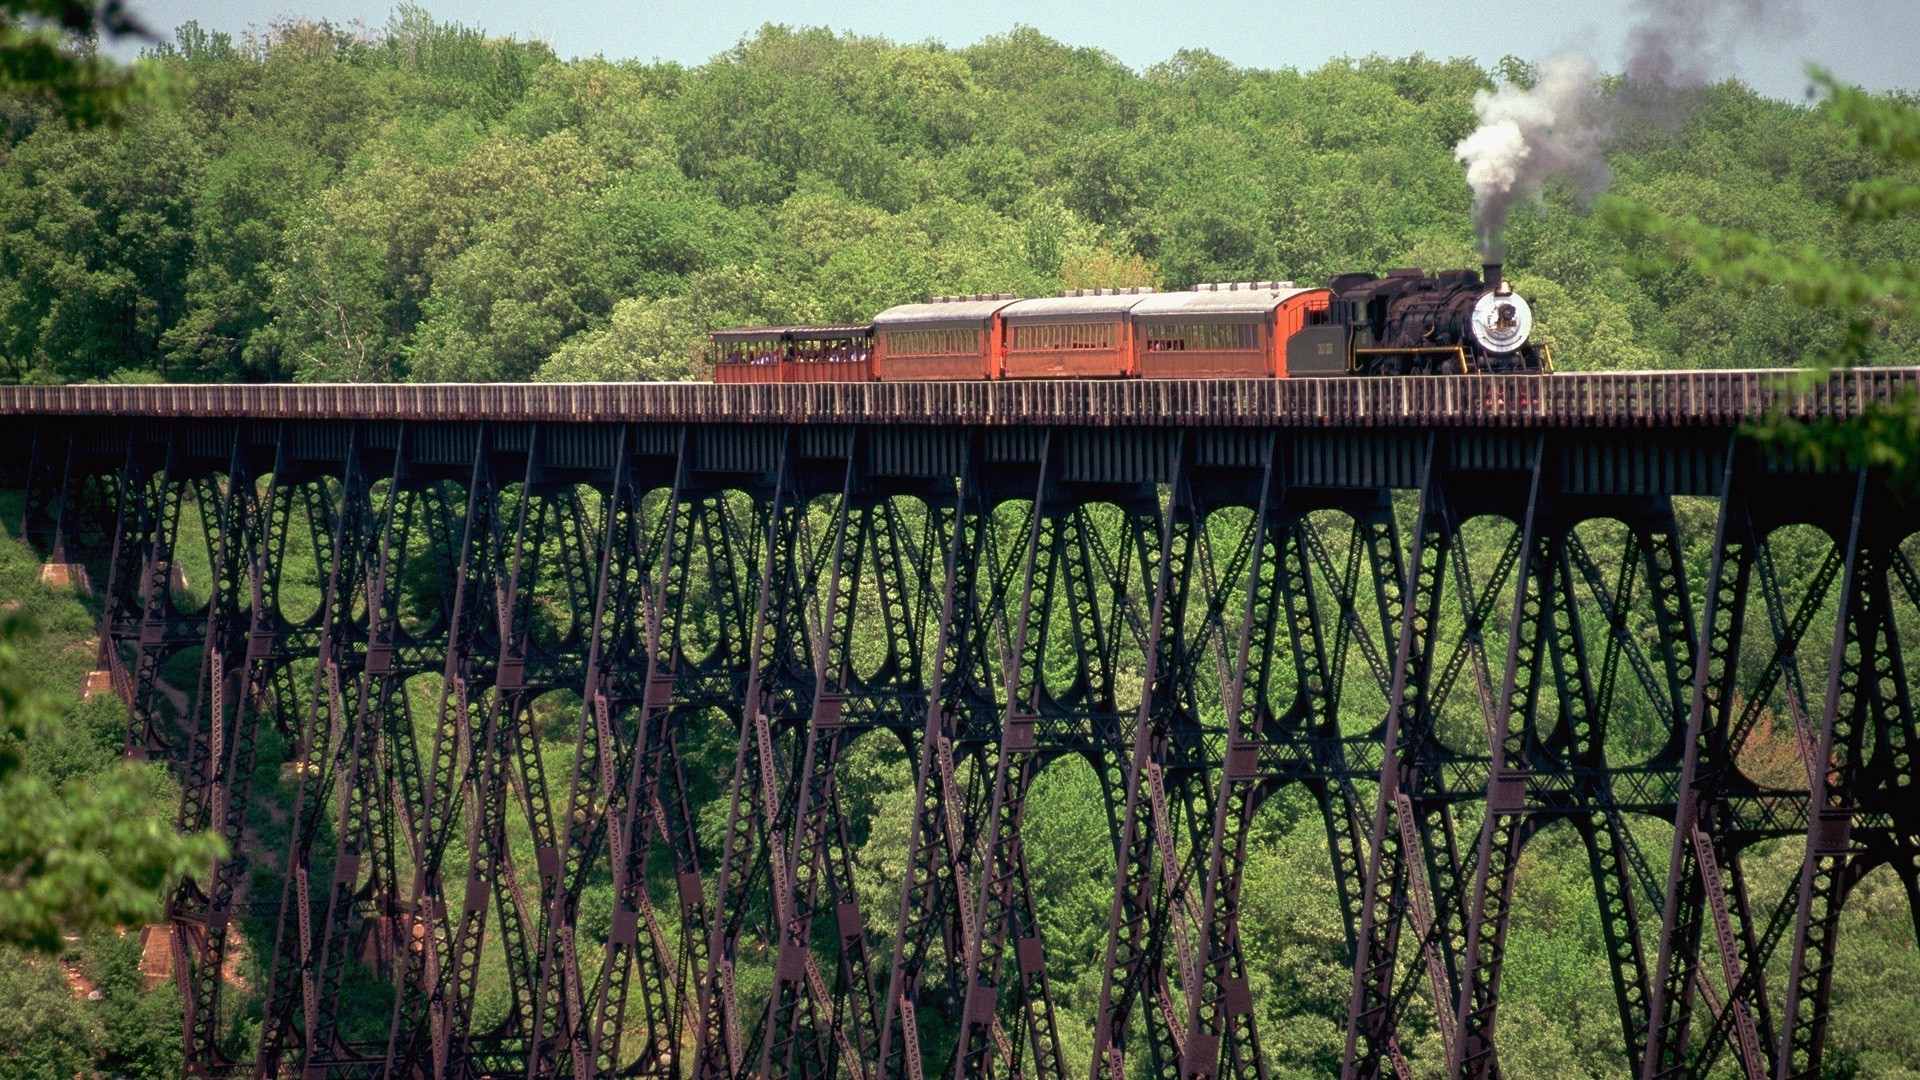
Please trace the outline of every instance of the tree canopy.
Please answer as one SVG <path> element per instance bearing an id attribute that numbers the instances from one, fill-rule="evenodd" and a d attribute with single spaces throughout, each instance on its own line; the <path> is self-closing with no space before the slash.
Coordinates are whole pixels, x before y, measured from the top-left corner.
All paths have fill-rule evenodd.
<path id="1" fill-rule="evenodd" d="M 63 935 L 157 920 L 161 913 L 161 887 L 171 879 L 211 860 L 222 848 L 218 837 L 177 835 L 163 809 L 171 785 L 153 768 L 128 762 L 106 768 L 116 731 L 110 707 L 103 733 L 99 707 L 71 718 L 67 707 L 38 682 L 15 642 L 39 631 L 12 614 L 0 621 L 0 945 L 55 953 Z"/>
<path id="2" fill-rule="evenodd" d="M 1532 74 L 1529 65 L 1411 57 L 1340 59 L 1313 71 L 1241 69 L 1210 53 L 1185 51 L 1142 72 L 1022 27 L 959 49 L 768 25 L 704 66 L 560 59 L 542 44 L 497 38 L 405 6 L 379 31 L 291 21 L 239 40 L 188 23 L 135 67 L 171 92 L 132 101 L 118 131 L 74 129 L 53 102 L 15 95 L 0 102 L 0 377 L 20 381 L 676 378 L 696 374 L 703 333 L 723 323 L 852 319 L 935 292 L 1047 292 L 1070 286 L 1288 278 L 1312 283 L 1340 271 L 1472 264 L 1470 196 L 1451 148 L 1474 125 L 1473 92 Z M 1841 98 L 1819 107 L 1773 101 L 1731 81 L 1707 89 L 1682 127 L 1632 133 L 1611 155 L 1621 197 L 1713 229 L 1763 229 L 1780 245 L 1832 258 L 1920 264 L 1920 222 L 1893 214 L 1863 224 L 1840 196 L 1857 184 L 1912 184 L 1920 166 L 1856 142 Z M 1776 366 L 1832 351 L 1859 337 L 1847 313 L 1793 305 L 1788 284 L 1741 287 L 1685 262 L 1650 270 L 1617 231 L 1558 190 L 1512 221 L 1508 273 L 1540 302 L 1543 330 L 1563 367 Z M 1913 360 L 1920 341 L 1909 322 L 1859 341 L 1863 359 Z"/>

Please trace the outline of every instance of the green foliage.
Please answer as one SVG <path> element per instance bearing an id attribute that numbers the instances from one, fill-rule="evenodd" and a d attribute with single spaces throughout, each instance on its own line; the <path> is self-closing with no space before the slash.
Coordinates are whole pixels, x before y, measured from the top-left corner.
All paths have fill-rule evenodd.
<path id="1" fill-rule="evenodd" d="M 88 711 L 96 731 L 91 735 L 69 731 L 53 695 L 28 679 L 18 642 L 32 631 L 22 618 L 10 615 L 0 622 L 0 943 L 48 953 L 59 949 L 61 933 L 153 921 L 159 917 L 161 889 L 169 880 L 214 858 L 223 848 L 217 836 L 181 837 L 165 815 L 167 781 L 157 769 L 127 763 L 111 769 L 99 769 L 99 709 Z M 28 767 L 36 757 L 43 768 Z"/>
<path id="2" fill-rule="evenodd" d="M 183 1057 L 179 1030 L 183 1008 L 176 986 L 170 981 L 146 992 L 140 967 L 141 943 L 137 933 L 96 932 L 85 937 L 83 945 L 86 971 L 103 997 L 96 1010 L 104 1035 L 98 1064 L 113 1074 L 137 1080 L 163 1080 L 179 1075 Z"/>
<path id="3" fill-rule="evenodd" d="M 160 341 L 185 306 L 186 259 L 191 248 L 192 186 L 201 165 L 198 152 L 177 115 L 162 114 L 119 131 L 97 130 L 74 132 L 58 126 L 41 128 L 16 145 L 0 183 L 0 223 L 8 272 L 0 284 L 7 357 L 15 372 L 52 367 L 70 379 L 103 378 L 124 367 L 168 372 Z"/>
<path id="4" fill-rule="evenodd" d="M 862 319 L 882 307 L 932 294 L 1288 278 L 1311 284 L 1346 270 L 1471 265 L 1470 198 L 1451 148 L 1474 125 L 1471 96 L 1497 78 L 1526 83 L 1532 68 L 1512 59 L 1489 71 L 1465 60 L 1365 57 L 1306 71 L 1239 68 L 1206 51 L 1185 51 L 1142 72 L 1022 27 L 959 49 L 768 25 L 703 66 L 558 59 L 544 45 L 499 39 L 404 6 L 378 31 L 287 21 L 240 42 L 189 23 L 133 66 L 137 76 L 176 90 L 129 103 L 118 136 L 71 130 L 47 109 L 16 100 L 0 116 L 0 311 L 0 379 L 58 383 L 152 373 L 171 380 L 701 378 L 704 334 L 726 322 Z M 1872 268 L 1877 279 L 1807 285 L 1837 300 L 1873 287 L 1909 306 L 1920 246 L 1907 156 L 1892 173 L 1879 164 L 1903 138 L 1900 120 L 1876 121 L 1874 100 L 1838 91 L 1819 109 L 1766 100 L 1731 82 L 1708 89 L 1680 132 L 1631 131 L 1612 157 L 1621 199 L 1697 225 L 1701 255 L 1744 256 L 1758 270 L 1804 256 Z M 1706 271 L 1697 259 L 1649 267 L 1648 219 L 1587 217 L 1562 190 L 1512 220 L 1508 273 L 1538 301 L 1542 331 L 1562 369 L 1787 365 L 1852 344 L 1884 363 L 1920 356 L 1920 334 L 1884 303 L 1862 324 L 1847 310 L 1782 303 L 1785 287 Z M 1770 248 L 1723 248 L 1739 233 L 1766 233 Z"/>
<path id="5" fill-rule="evenodd" d="M 1604 206 L 1604 218 L 1623 234 L 1629 244 L 1649 254 L 1642 266 L 1657 270 L 1682 265 L 1701 276 L 1749 291 L 1769 293 L 1803 307 L 1843 318 L 1846 334 L 1823 354 L 1807 358 L 1825 366 L 1863 362 L 1875 358 L 1895 323 L 1911 319 L 1920 296 L 1920 270 L 1899 246 L 1888 251 L 1868 235 L 1852 236 L 1857 243 L 1836 251 L 1807 240 L 1775 239 L 1762 220 L 1749 227 L 1715 226 L 1692 216 L 1676 216 L 1628 198 L 1614 197 Z M 1855 182 L 1846 195 L 1844 225 L 1861 232 L 1920 210 L 1920 152 L 1920 107 L 1897 98 L 1874 97 L 1815 70 L 1814 79 L 1827 90 L 1826 110 L 1850 130 L 1859 148 L 1884 157 L 1886 173 Z"/>
<path id="6" fill-rule="evenodd" d="M 145 36 L 147 32 L 118 0 L 5 0 L 0 3 L 0 94 L 52 106 L 73 127 L 116 125 L 124 119 L 128 108 L 155 89 L 150 81 L 97 53 L 99 35 L 112 37 Z"/>
<path id="7" fill-rule="evenodd" d="M 1856 885 L 1847 902 L 1856 919 L 1852 934 L 1839 939 L 1834 988 L 1834 1029 L 1828 1040 L 1834 1051 L 1826 1065 L 1826 1075 L 1847 1080 L 1913 1080 L 1920 1077 L 1920 957 L 1905 889 L 1889 870 L 1877 868 Z"/>
<path id="8" fill-rule="evenodd" d="M 636 297 L 618 301 L 607 326 L 570 337 L 533 375 L 538 381 L 676 381 L 705 375 L 703 356 L 707 328 L 729 325 L 806 321 L 805 308 L 792 307 L 765 273 L 732 267 L 694 274 L 688 294 L 658 298 Z"/>
<path id="9" fill-rule="evenodd" d="M 1846 134 L 1865 163 L 1847 173 L 1843 211 L 1827 243 L 1795 237 L 1779 220 L 1755 219 L 1724 227 L 1626 198 L 1610 198 L 1601 213 L 1637 254 L 1636 266 L 1649 274 L 1691 275 L 1770 302 L 1774 309 L 1765 324 L 1784 337 L 1816 320 L 1829 328 L 1808 337 L 1801 355 L 1815 380 L 1836 367 L 1911 358 L 1920 334 L 1920 274 L 1914 239 L 1920 220 L 1920 103 L 1906 96 L 1873 96 L 1814 68 L 1812 78 L 1826 93 L 1821 110 Z M 1870 407 L 1855 421 L 1806 424 L 1780 415 L 1759 426 L 1757 433 L 1793 448 L 1818 465 L 1885 469 L 1908 497 L 1920 493 L 1920 398 L 1909 396 Z"/>
<path id="10" fill-rule="evenodd" d="M 138 1080 L 164 1080 L 181 1075 L 181 1000 L 171 982 L 147 992 L 140 969 L 141 943 L 138 933 L 104 931 L 87 935 L 58 958 L 0 946 L 0 1076 L 58 1080 L 106 1075 Z"/>
<path id="11" fill-rule="evenodd" d="M 0 1008 L 0 1074 L 8 1077 L 121 1075 L 155 1080 L 180 1074 L 180 999 L 169 983 L 149 993 L 140 972 L 140 937 L 132 928 L 159 918 L 163 877 L 209 857 L 211 840 L 178 838 L 169 827 L 178 807 L 179 791 L 158 764 L 134 765 L 121 758 L 127 711 L 111 694 L 76 703 L 72 695 L 93 663 L 96 618 L 70 589 L 42 584 L 36 555 L 9 537 L 0 537 L 0 596 L 8 597 L 7 635 L 0 645 L 0 839 Z M 18 521 L 19 496 L 0 496 L 0 521 Z"/>
<path id="12" fill-rule="evenodd" d="M 98 1019 L 71 993 L 60 965 L 50 957 L 24 954 L 12 948 L 0 947 L 0 1073 L 23 1080 L 68 1080 L 86 1073 L 105 1034 Z"/>

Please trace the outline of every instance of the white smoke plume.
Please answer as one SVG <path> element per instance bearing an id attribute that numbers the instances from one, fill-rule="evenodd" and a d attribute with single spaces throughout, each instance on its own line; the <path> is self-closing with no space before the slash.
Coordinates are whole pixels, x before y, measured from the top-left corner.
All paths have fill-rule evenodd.
<path id="1" fill-rule="evenodd" d="M 1475 222 L 1482 255 L 1492 262 L 1503 256 L 1502 230 L 1510 210 L 1523 199 L 1538 198 L 1543 183 L 1554 178 L 1568 178 L 1584 196 L 1598 195 L 1612 179 L 1602 154 L 1611 129 L 1609 106 L 1598 90 L 1598 69 L 1589 57 L 1568 53 L 1541 64 L 1536 84 L 1530 89 L 1510 85 L 1493 92 L 1478 91 L 1473 102 L 1481 125 L 1456 146 L 1456 158 L 1467 165 L 1467 180 L 1475 195 Z"/>
<path id="2" fill-rule="evenodd" d="M 1456 146 L 1456 158 L 1467 166 L 1467 179 L 1475 197 L 1475 228 L 1482 256 L 1497 262 L 1504 256 L 1503 230 L 1509 213 L 1523 200 L 1538 199 L 1544 183 L 1557 179 L 1569 181 L 1581 198 L 1595 197 L 1607 188 L 1612 175 L 1603 157 L 1609 138 L 1621 121 L 1636 117 L 1670 124 L 1678 121 L 1692 93 L 1726 67 L 1733 45 L 1746 38 L 1781 35 L 1801 27 L 1800 0 L 1631 0 L 1634 22 L 1628 33 L 1624 92 L 1609 96 L 1601 92 L 1598 67 L 1589 57 L 1568 53 L 1541 64 L 1533 87 L 1507 86 L 1477 93 L 1473 102 L 1481 125 Z"/>

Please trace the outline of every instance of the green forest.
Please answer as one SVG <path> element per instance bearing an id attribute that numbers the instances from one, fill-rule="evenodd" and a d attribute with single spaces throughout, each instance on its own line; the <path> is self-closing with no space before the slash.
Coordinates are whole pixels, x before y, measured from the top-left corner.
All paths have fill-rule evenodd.
<path id="1" fill-rule="evenodd" d="M 1474 265 L 1469 192 L 1452 148 L 1474 127 L 1473 92 L 1533 76 L 1527 63 L 1369 57 L 1306 71 L 1240 69 L 1204 52 L 1185 52 L 1143 71 L 1021 28 L 960 49 L 767 26 L 704 66 L 558 59 L 544 45 L 488 36 L 403 7 L 383 31 L 288 22 L 239 41 L 188 24 L 141 62 L 152 90 L 115 129 L 74 130 L 52 107 L 12 94 L 0 107 L 0 379 L 19 382 L 676 379 L 698 376 L 703 334 L 714 326 L 855 319 L 928 294 L 995 292 L 1047 295 L 1062 287 L 1278 279 L 1316 283 L 1345 270 Z M 1692 269 L 1652 267 L 1562 190 L 1519 212 L 1509 230 L 1509 274 L 1537 302 L 1544 334 L 1565 369 L 1790 365 L 1837 342 L 1841 323 L 1783 302 L 1779 291 L 1726 288 Z M 1839 257 L 1920 262 L 1920 221 L 1853 222 L 1840 203 L 1848 187 L 1888 168 L 1826 110 L 1764 98 L 1732 81 L 1705 89 L 1681 126 L 1620 131 L 1610 158 L 1616 194 L 1677 217 L 1748 230 Z M 1920 352 L 1912 322 L 1875 336 L 1873 359 L 1910 363 Z"/>
<path id="2" fill-rule="evenodd" d="M 1142 71 L 1020 28 L 959 49 L 767 26 L 703 66 L 574 59 L 403 9 L 381 30 L 286 21 L 239 40 L 186 25 L 137 64 L 143 92 L 117 124 L 77 127 L 46 101 L 0 96 L 0 382 L 701 379 L 706 332 L 727 325 L 848 320 L 927 295 L 1278 278 L 1315 284 L 1340 271 L 1475 265 L 1470 197 L 1453 146 L 1474 127 L 1474 92 L 1534 77 L 1528 63 L 1374 57 L 1338 60 L 1312 71 L 1245 69 L 1190 51 Z M 1646 241 L 1559 188 L 1510 223 L 1507 273 L 1537 304 L 1542 332 L 1563 370 L 1790 366 L 1839 349 L 1850 333 L 1846 316 L 1649 251 Z M 1767 99 L 1732 80 L 1703 90 L 1678 126 L 1622 131 L 1610 155 L 1615 195 L 1638 206 L 1850 264 L 1920 264 L 1920 218 L 1850 213 L 1846 194 L 1862 182 L 1920 183 L 1920 162 L 1876 155 L 1831 109 Z M 1509 1077 L 1623 1076 L 1626 1066 L 1586 851 L 1570 829 L 1550 829 L 1530 845 L 1520 874 L 1501 1015 L 1501 1064 Z M 1244 885 L 1253 992 L 1274 1077 L 1322 1077 L 1337 1069 L 1350 977 L 1324 827 L 1311 800 L 1294 791 L 1262 811 Z M 133 926 L 72 934 L 48 957 L 0 944 L 0 1076 L 177 1076 L 181 1003 L 171 984 L 144 989 Z M 1027 834 L 1070 1068 L 1088 1061 L 1113 872 L 1097 776 L 1069 762 L 1035 782 Z M 1920 955 L 1901 883 L 1884 869 L 1865 878 L 1843 912 L 1827 1078 L 1920 1077 Z M 18 645 L 20 677 L 65 695 L 91 667 L 98 601 L 40 580 L 37 555 L 12 539 L 22 509 L 17 493 L 0 499 L 0 597 L 49 632 Z M 172 820 L 179 789 L 159 766 L 117 766 L 126 710 L 108 696 L 68 705 L 58 738 L 29 745 L 18 769 L 63 792 L 123 768 L 158 822 Z M 886 908 L 905 853 L 913 765 L 864 739 L 840 782 L 861 813 L 856 855 L 863 901 Z M 272 891 L 287 829 L 271 808 L 294 797 L 281 746 L 264 748 L 252 839 L 262 895 Z M 719 843 L 735 736 L 717 725 L 688 739 L 704 839 Z M 262 979 L 255 940 L 234 964 L 232 1053 L 247 1053 Z M 1920 363 L 1920 323 L 1889 318 L 1864 339 L 1873 362 Z M 1802 849 L 1784 841 L 1748 856 L 1757 890 L 1776 893 L 1798 873 Z M 570 762 L 578 698 L 542 702 L 542 754 Z M 1705 582 L 1712 506 L 1679 507 L 1696 596 Z M 1797 752 L 1785 727 L 1761 732 L 1750 771 L 1791 777 Z M 384 1025 L 392 990 L 360 970 L 367 1028 Z M 611 888 L 591 888 L 581 923 L 604 937 Z M 497 1016 L 507 992 L 493 956 L 477 1009 Z M 1825 548 L 1811 535 L 1789 556 L 1804 581 Z M 1439 1074 L 1424 1032 L 1410 1046 L 1418 1076 Z M 741 974 L 749 998 L 770 978 L 764 955 Z M 189 543 L 177 557 L 194 583 L 211 577 Z M 1668 841 L 1654 822 L 1641 845 L 1663 860 Z"/>

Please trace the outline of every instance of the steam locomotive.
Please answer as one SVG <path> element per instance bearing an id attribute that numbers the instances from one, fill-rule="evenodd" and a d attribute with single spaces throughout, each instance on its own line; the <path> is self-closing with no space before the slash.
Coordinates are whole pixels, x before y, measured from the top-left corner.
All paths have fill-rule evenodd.
<path id="1" fill-rule="evenodd" d="M 1195 285 L 1187 291 L 1163 293 L 1143 287 L 1067 291 L 1054 298 L 1022 299 L 1009 294 L 945 296 L 889 308 L 864 324 L 733 328 L 712 333 L 715 382 L 735 383 L 1106 378 L 1170 379 L 1543 373 L 1553 370 L 1549 351 L 1531 341 L 1532 308 L 1502 277 L 1500 264 L 1488 263 L 1483 276 L 1467 268 L 1428 274 L 1417 269 L 1337 275 L 1323 288 L 1302 288 L 1287 280 Z"/>

